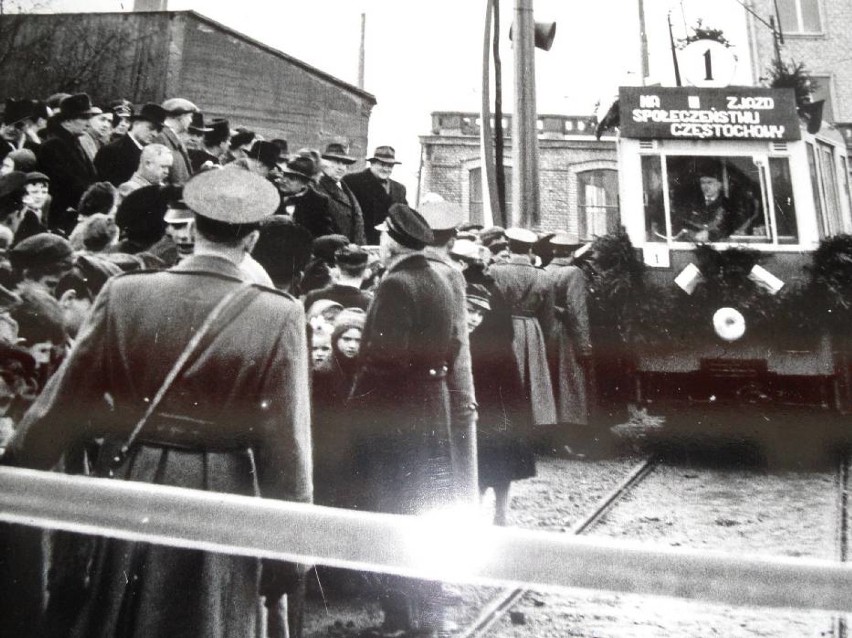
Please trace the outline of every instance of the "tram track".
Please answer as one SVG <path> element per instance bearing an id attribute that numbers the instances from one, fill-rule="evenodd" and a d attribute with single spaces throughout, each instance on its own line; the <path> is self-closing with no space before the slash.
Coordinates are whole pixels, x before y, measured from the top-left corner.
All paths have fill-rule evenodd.
<path id="1" fill-rule="evenodd" d="M 628 475 L 614 488 L 600 500 L 590 514 L 573 525 L 568 532 L 573 535 L 583 535 L 595 526 L 617 503 L 621 499 L 651 474 L 658 463 L 659 459 L 655 456 L 649 456 L 635 465 Z M 480 614 L 469 627 L 454 635 L 457 638 L 480 638 L 487 635 L 487 633 L 529 590 L 522 588 L 506 588 L 500 592 L 485 606 Z"/>

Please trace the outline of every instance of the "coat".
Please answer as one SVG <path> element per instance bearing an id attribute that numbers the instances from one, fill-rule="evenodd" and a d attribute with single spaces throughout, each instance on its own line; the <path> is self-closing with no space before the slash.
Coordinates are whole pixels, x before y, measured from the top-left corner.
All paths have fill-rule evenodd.
<path id="1" fill-rule="evenodd" d="M 117 471 L 115 478 L 222 492 L 310 502 L 312 497 L 308 371 L 303 312 L 297 300 L 272 289 L 256 287 L 257 295 L 240 309 L 230 308 L 210 331 L 213 338 L 179 377 Z M 122 444 L 194 332 L 219 300 L 243 281 L 238 267 L 221 256 L 192 256 L 170 271 L 131 273 L 110 280 L 97 299 L 72 352 L 21 423 L 8 449 L 17 465 L 45 469 L 53 467 L 63 453 L 102 437 Z M 66 635 L 81 638 L 172 636 L 208 638 L 255 635 L 261 561 L 251 558 L 101 538 L 96 540 L 91 584 Z"/>
<path id="2" fill-rule="evenodd" d="M 138 169 L 142 152 L 140 145 L 128 134 L 110 143 L 100 149 L 95 156 L 94 163 L 101 180 L 107 181 L 117 187 L 129 180 Z"/>
<path id="3" fill-rule="evenodd" d="M 70 207 L 76 208 L 83 194 L 98 178 L 95 167 L 84 151 L 76 136 L 65 129 L 55 120 L 48 123 L 48 138 L 41 146 L 39 158 L 41 169 L 51 180 L 51 192 L 53 200 L 47 226 L 53 230 L 60 230 L 68 234 L 78 222 L 76 213 L 70 214 L 66 211 Z"/>
<path id="4" fill-rule="evenodd" d="M 186 147 L 175 132 L 167 126 L 164 126 L 161 132 L 154 138 L 153 143 L 158 143 L 163 145 L 171 150 L 174 158 L 168 177 L 166 181 L 173 185 L 182 185 L 186 183 L 193 173 L 190 159 Z"/>
<path id="5" fill-rule="evenodd" d="M 205 163 L 209 162 L 216 167 L 221 165 L 219 157 L 207 152 L 204 148 L 201 149 L 188 149 L 188 155 L 190 159 L 192 173 L 194 174 L 200 171 Z"/>
<path id="6" fill-rule="evenodd" d="M 370 293 L 361 290 L 352 286 L 347 286 L 334 283 L 328 286 L 308 292 L 304 300 L 304 306 L 307 312 L 315 301 L 327 299 L 341 304 L 345 308 L 349 308 L 354 307 L 366 311 L 372 300 Z"/>
<path id="7" fill-rule="evenodd" d="M 330 203 L 329 210 L 341 234 L 349 238 L 350 242 L 359 245 L 366 244 L 363 215 L 357 199 L 351 189 L 343 182 L 338 183 L 326 175 L 322 175 L 316 188 L 318 192 L 327 196 Z"/>
<path id="8" fill-rule="evenodd" d="M 444 507 L 452 503 L 454 483 L 450 425 L 450 401 L 446 373 L 456 363 L 458 343 L 453 339 L 453 291 L 421 254 L 410 254 L 393 262 L 378 287 L 362 333 L 359 367 L 348 403 L 353 415 L 353 446 L 354 472 L 351 481 L 360 497 L 357 507 L 370 511 L 403 514 L 417 514 Z"/>
<path id="9" fill-rule="evenodd" d="M 279 214 L 290 216 L 294 222 L 302 226 L 309 231 L 314 239 L 322 236 L 340 233 L 331 215 L 329 201 L 326 196 L 318 193 L 313 187 L 309 186 L 299 194 L 288 197 L 283 197 L 277 212 Z"/>
<path id="10" fill-rule="evenodd" d="M 553 325 L 553 303 L 549 279 L 545 272 L 534 267 L 526 256 L 512 254 L 507 262 L 492 264 L 489 273 L 512 312 L 514 333 L 513 346 L 522 381 L 534 425 L 551 425 L 557 422 L 553 391 L 547 361 L 546 345 Z"/>
<path id="11" fill-rule="evenodd" d="M 553 386 L 559 423 L 587 425 L 589 420 L 589 404 L 587 370 L 583 361 L 588 361 L 592 351 L 585 276 L 581 269 L 571 264 L 568 258 L 554 258 L 545 269 L 551 280 L 555 314 L 555 318 L 550 358 Z"/>
<path id="12" fill-rule="evenodd" d="M 378 245 L 380 233 L 374 227 L 381 224 L 387 216 L 390 206 L 395 203 L 407 203 L 405 186 L 393 179 L 389 179 L 389 191 L 386 191 L 381 183 L 367 167 L 362 171 L 345 175 L 341 180 L 351 189 L 359 204 L 363 215 L 366 243 L 370 245 Z"/>

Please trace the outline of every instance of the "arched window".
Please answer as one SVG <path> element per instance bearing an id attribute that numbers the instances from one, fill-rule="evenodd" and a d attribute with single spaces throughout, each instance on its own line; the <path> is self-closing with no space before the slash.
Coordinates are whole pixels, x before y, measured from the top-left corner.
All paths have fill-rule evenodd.
<path id="1" fill-rule="evenodd" d="M 618 185 L 618 175 L 616 170 L 610 169 L 596 169 L 577 173 L 578 228 L 580 237 L 585 240 L 617 231 L 619 224 Z"/>

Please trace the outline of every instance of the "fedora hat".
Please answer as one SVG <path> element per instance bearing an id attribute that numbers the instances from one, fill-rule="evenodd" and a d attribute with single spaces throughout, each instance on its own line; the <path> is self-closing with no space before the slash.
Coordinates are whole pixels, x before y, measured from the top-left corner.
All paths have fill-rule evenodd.
<path id="1" fill-rule="evenodd" d="M 197 111 L 192 113 L 192 119 L 188 128 L 189 132 L 196 134 L 202 134 L 211 131 L 212 129 L 205 126 L 203 112 Z"/>
<path id="2" fill-rule="evenodd" d="M 395 159 L 395 149 L 391 146 L 378 146 L 375 150 L 374 155 L 366 160 L 372 162 L 377 161 L 389 164 L 402 164 Z"/>
<path id="3" fill-rule="evenodd" d="M 342 144 L 336 143 L 332 143 L 327 145 L 324 153 L 322 153 L 322 158 L 325 159 L 335 160 L 347 164 L 353 164 L 356 160 L 354 157 L 348 156 Z"/>
<path id="4" fill-rule="evenodd" d="M 302 179 L 308 182 L 313 179 L 315 172 L 315 165 L 313 159 L 307 156 L 298 156 L 287 162 L 286 166 L 281 168 L 281 174 L 294 176 Z"/>
<path id="5" fill-rule="evenodd" d="M 5 106 L 3 114 L 3 124 L 8 125 L 14 124 L 28 118 L 33 118 L 35 115 L 35 106 L 33 101 L 25 99 L 18 100 L 13 98 L 7 98 L 5 101 Z"/>
<path id="6" fill-rule="evenodd" d="M 164 125 L 166 117 L 166 111 L 160 106 L 154 103 L 146 103 L 137 114 L 136 112 L 130 116 L 130 121 L 141 120 L 148 121 L 148 122 L 161 129 Z"/>
<path id="7" fill-rule="evenodd" d="M 64 98 L 60 103 L 58 115 L 60 120 L 81 119 L 86 119 L 103 111 L 92 106 L 89 95 L 85 93 L 79 93 Z"/>
<path id="8" fill-rule="evenodd" d="M 279 153 L 278 147 L 270 141 L 260 140 L 256 140 L 248 153 L 248 157 L 256 160 L 268 168 L 274 168 L 277 164 Z"/>

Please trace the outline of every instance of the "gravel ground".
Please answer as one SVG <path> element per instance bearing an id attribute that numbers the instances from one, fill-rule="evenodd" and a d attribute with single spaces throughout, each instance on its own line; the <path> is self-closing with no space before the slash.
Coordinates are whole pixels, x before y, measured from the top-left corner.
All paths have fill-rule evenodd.
<path id="1" fill-rule="evenodd" d="M 589 532 L 595 535 L 741 553 L 758 553 L 836 559 L 836 488 L 832 472 L 792 472 L 768 473 L 760 469 L 715 469 L 662 466 Z M 621 637 L 692 637 L 722 636 L 727 638 L 836 636 L 833 616 L 822 612 L 758 609 L 705 604 L 681 600 L 592 592 L 529 592 L 489 633 L 497 638 L 519 638 L 569 636 L 596 638 Z"/>

